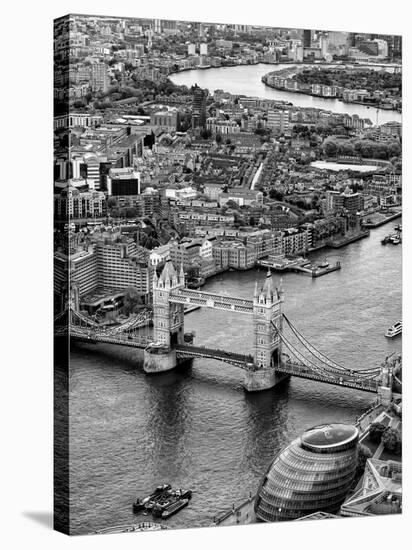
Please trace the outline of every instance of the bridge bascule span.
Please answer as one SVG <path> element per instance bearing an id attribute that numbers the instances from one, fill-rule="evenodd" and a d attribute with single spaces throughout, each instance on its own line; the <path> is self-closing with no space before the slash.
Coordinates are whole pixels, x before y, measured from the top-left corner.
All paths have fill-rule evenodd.
<path id="1" fill-rule="evenodd" d="M 160 276 L 155 274 L 153 284 L 153 308 L 146 308 L 122 323 L 114 326 L 106 326 L 95 319 L 79 312 L 79 300 L 75 290 L 66 309 L 55 318 L 55 332 L 57 336 L 67 334 L 74 340 L 105 343 L 143 349 L 143 368 L 146 373 L 159 373 L 173 369 L 181 363 L 194 358 L 213 359 L 242 369 L 244 373 L 243 386 L 248 391 L 259 391 L 271 388 L 283 380 L 292 376 L 377 394 L 382 403 L 391 403 L 393 383 L 400 380 L 401 360 L 400 356 L 388 358 L 378 367 L 365 369 L 350 369 L 339 364 L 325 355 L 306 339 L 282 311 L 284 296 L 281 284 L 279 289 L 274 287 L 270 270 L 261 289 L 256 286 L 252 300 L 186 288 L 183 269 L 178 273 L 169 259 L 165 265 Z M 184 336 L 184 309 L 189 306 L 197 306 L 253 316 L 252 348 L 249 354 L 245 354 L 188 343 Z"/>

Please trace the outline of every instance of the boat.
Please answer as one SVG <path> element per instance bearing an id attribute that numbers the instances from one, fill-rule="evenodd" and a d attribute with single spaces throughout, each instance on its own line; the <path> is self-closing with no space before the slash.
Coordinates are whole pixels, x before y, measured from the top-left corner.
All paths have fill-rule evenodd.
<path id="1" fill-rule="evenodd" d="M 325 268 L 329 267 L 329 264 L 326 259 L 324 261 L 317 265 L 319 266 L 316 267 L 321 268 Z"/>
<path id="2" fill-rule="evenodd" d="M 392 243 L 394 243 L 394 241 L 399 240 L 400 240 L 400 234 L 398 233 L 393 233 L 395 234 L 391 234 L 387 237 L 389 237 L 389 241 Z"/>
<path id="3" fill-rule="evenodd" d="M 186 498 L 182 498 L 175 497 L 170 501 L 162 505 L 156 505 L 153 510 L 153 516 L 158 517 L 163 519 L 167 519 L 188 505 L 190 499 Z"/>
<path id="4" fill-rule="evenodd" d="M 192 496 L 192 491 L 190 490 L 179 489 L 175 491 L 173 491 L 173 495 L 181 499 L 186 499 L 190 500 Z"/>
<path id="5" fill-rule="evenodd" d="M 399 321 L 395 323 L 395 324 L 388 328 L 385 334 L 385 336 L 389 338 L 393 338 L 402 332 L 402 321 Z"/>
<path id="6" fill-rule="evenodd" d="M 395 230 L 401 232 L 402 230 L 402 226 L 401 224 L 397 224 L 394 228 Z"/>
<path id="7" fill-rule="evenodd" d="M 400 243 L 401 241 L 399 236 L 392 236 L 390 239 L 391 243 L 395 245 L 401 244 Z"/>
<path id="8" fill-rule="evenodd" d="M 157 531 L 167 529 L 169 528 L 167 526 L 154 523 L 150 522 L 140 522 L 142 523 L 127 525 L 122 525 L 110 527 L 95 531 L 95 534 L 109 534 L 130 532 L 149 531 Z"/>
<path id="9" fill-rule="evenodd" d="M 390 236 L 385 236 L 384 239 L 381 240 L 381 244 L 385 245 L 389 243 L 390 241 Z"/>
<path id="10" fill-rule="evenodd" d="M 164 484 L 159 486 L 149 495 L 145 497 L 139 498 L 133 503 L 133 512 L 137 512 L 150 508 L 150 502 L 154 502 L 160 498 L 168 493 L 172 488 L 170 484 Z"/>

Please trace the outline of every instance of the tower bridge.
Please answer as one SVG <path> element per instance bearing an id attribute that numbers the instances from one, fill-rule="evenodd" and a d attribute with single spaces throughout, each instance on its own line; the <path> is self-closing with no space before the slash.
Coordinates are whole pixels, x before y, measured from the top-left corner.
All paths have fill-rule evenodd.
<path id="1" fill-rule="evenodd" d="M 89 342 L 98 342 L 143 349 L 144 357 L 143 366 L 145 373 L 158 373 L 174 369 L 178 364 L 193 358 L 213 359 L 240 368 L 244 371 L 243 386 L 248 391 L 259 391 L 271 388 L 290 376 L 294 376 L 319 382 L 378 394 L 382 402 L 389 403 L 392 398 L 392 387 L 401 368 L 401 358 L 397 356 L 374 368 L 358 370 L 349 369 L 328 358 L 304 337 L 282 311 L 284 296 L 282 285 L 276 289 L 269 269 L 264 285 L 259 290 L 256 282 L 253 300 L 186 288 L 183 269 L 178 273 L 169 259 L 165 265 L 160 276 L 154 275 L 153 288 L 153 309 L 146 308 L 123 323 L 116 326 L 104 326 L 96 320 L 79 312 L 79 301 L 76 289 L 72 289 L 67 308 L 55 318 L 55 335 L 69 334 L 70 339 Z M 197 306 L 242 314 L 251 315 L 253 320 L 252 346 L 249 355 L 187 343 L 184 336 L 184 309 L 189 306 Z"/>

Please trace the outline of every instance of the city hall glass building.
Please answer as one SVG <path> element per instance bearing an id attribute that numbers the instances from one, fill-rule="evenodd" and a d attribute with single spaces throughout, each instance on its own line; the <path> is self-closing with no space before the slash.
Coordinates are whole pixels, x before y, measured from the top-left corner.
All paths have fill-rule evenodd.
<path id="1" fill-rule="evenodd" d="M 319 511 L 334 513 L 338 511 L 353 481 L 357 463 L 357 455 L 358 431 L 356 427 L 342 424 L 331 424 L 313 427 L 302 434 L 274 458 L 262 480 L 257 493 L 255 504 L 256 518 L 266 522 L 292 520 Z"/>

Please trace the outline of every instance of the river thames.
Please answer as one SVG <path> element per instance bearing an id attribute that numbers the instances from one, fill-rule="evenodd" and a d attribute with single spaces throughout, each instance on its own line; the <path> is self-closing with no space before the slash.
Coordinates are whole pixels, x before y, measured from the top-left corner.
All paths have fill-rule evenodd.
<path id="1" fill-rule="evenodd" d="M 214 515 L 227 509 L 256 490 L 261 477 L 275 453 L 305 429 L 317 424 L 330 421 L 353 422 L 373 401 L 374 395 L 294 378 L 277 388 L 258 394 L 246 394 L 241 385 L 243 370 L 210 360 L 195 360 L 191 367 L 156 376 L 145 375 L 132 350 L 108 345 L 78 345 L 72 349 L 70 371 L 70 476 L 71 530 L 74 535 L 110 526 L 152 518 L 132 515 L 132 503 L 137 495 L 144 495 L 163 482 L 193 490 L 193 497 L 188 507 L 166 522 L 171 527 L 208 526 Z M 391 352 L 401 350 L 401 337 L 389 341 L 384 335 L 385 330 L 401 317 L 401 246 L 380 245 L 380 239 L 392 230 L 396 221 L 371 231 L 370 237 L 336 250 L 328 250 L 311 255 L 312 260 L 342 261 L 342 269 L 317 279 L 295 274 L 284 274 L 285 313 L 310 342 L 332 359 L 350 368 L 359 369 L 376 366 Z M 185 317 L 185 329 L 196 331 L 196 343 L 248 352 L 252 341 L 251 317 L 212 310 L 196 310 Z M 210 280 L 203 289 L 251 298 L 256 280 L 262 285 L 266 271 L 254 269 L 246 272 L 231 272 Z M 277 285 L 280 278 L 274 273 L 274 279 Z"/>
<path id="2" fill-rule="evenodd" d="M 346 103 L 333 99 L 321 98 L 303 94 L 273 89 L 265 85 L 260 79 L 269 72 L 290 68 L 292 65 L 284 64 L 273 65 L 263 64 L 255 65 L 245 65 L 230 67 L 190 70 L 171 75 L 170 80 L 178 85 L 185 85 L 189 87 L 196 84 L 202 88 L 207 88 L 211 94 L 215 90 L 220 89 L 233 94 L 280 100 L 290 102 L 299 107 L 309 107 L 328 110 L 339 113 L 356 114 L 363 118 L 369 118 L 374 125 L 376 121 L 376 109 L 362 105 Z M 402 115 L 398 111 L 384 110 L 380 109 L 378 117 L 379 124 L 391 121 L 401 122 Z"/>

